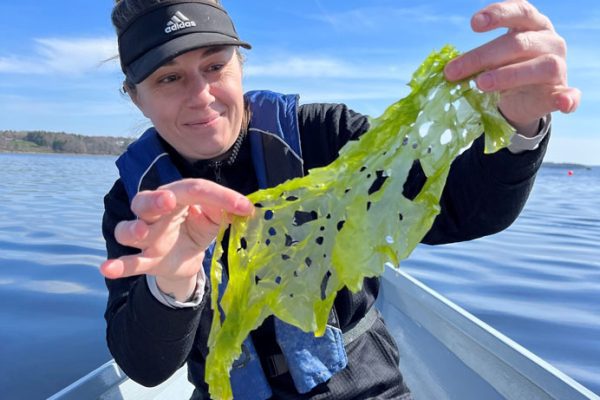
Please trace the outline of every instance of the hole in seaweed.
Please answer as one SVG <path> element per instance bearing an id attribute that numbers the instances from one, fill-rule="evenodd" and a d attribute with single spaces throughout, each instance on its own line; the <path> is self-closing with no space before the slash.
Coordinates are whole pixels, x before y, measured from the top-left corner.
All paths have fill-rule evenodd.
<path id="1" fill-rule="evenodd" d="M 338 222 L 337 226 L 337 230 L 340 231 L 343 227 L 346 221 L 344 220 L 342 220 Z"/>
<path id="2" fill-rule="evenodd" d="M 280 284 L 282 279 L 281 276 L 277 276 L 275 279 L 275 283 L 278 284 Z"/>
<path id="3" fill-rule="evenodd" d="M 405 146 L 409 143 L 409 138 L 407 137 L 405 137 L 402 142 L 402 145 Z"/>
<path id="4" fill-rule="evenodd" d="M 289 295 L 290 298 L 293 298 L 294 296 L 293 292 L 292 294 L 291 292 Z"/>
<path id="5" fill-rule="evenodd" d="M 432 122 L 426 122 L 422 124 L 421 125 L 419 128 L 419 134 L 422 138 L 426 137 L 428 133 L 430 128 L 433 124 Z"/>
<path id="6" fill-rule="evenodd" d="M 268 232 L 271 236 L 275 236 L 277 233 L 276 229 L 274 227 L 270 227 Z"/>
<path id="7" fill-rule="evenodd" d="M 294 271 L 293 273 L 294 277 L 298 277 L 299 276 L 298 271 Z"/>
<path id="8" fill-rule="evenodd" d="M 375 180 L 371 186 L 368 191 L 368 195 L 371 195 L 376 192 L 379 191 L 388 177 L 384 175 L 384 170 L 375 171 L 377 176 Z"/>
<path id="9" fill-rule="evenodd" d="M 245 238 L 246 237 L 242 237 L 240 240 L 240 244 L 241 248 L 242 249 L 246 250 L 247 248 L 247 242 Z"/>
<path id="10" fill-rule="evenodd" d="M 361 167 L 360 172 L 364 172 L 367 168 L 368 167 L 365 166 Z"/>
<path id="11" fill-rule="evenodd" d="M 270 239 L 266 239 L 265 243 L 268 247 L 270 245 L 271 241 Z"/>
<path id="12" fill-rule="evenodd" d="M 448 129 L 446 129 L 443 133 L 440 138 L 440 143 L 443 145 L 449 144 L 452 139 L 452 132 Z"/>
<path id="13" fill-rule="evenodd" d="M 428 100 L 430 100 L 430 101 L 434 99 L 438 92 L 438 89 L 436 88 L 430 92 L 428 96 Z"/>
<path id="14" fill-rule="evenodd" d="M 274 214 L 272 210 L 266 210 L 264 214 L 264 219 L 267 220 L 271 220 L 273 218 Z"/>
<path id="15" fill-rule="evenodd" d="M 331 219 L 331 214 L 327 214 L 326 219 Z"/>
<path id="16" fill-rule="evenodd" d="M 306 257 L 304 261 L 307 266 L 307 267 L 311 267 L 312 263 L 312 259 L 310 257 Z"/>
<path id="17" fill-rule="evenodd" d="M 412 201 L 420 193 L 426 182 L 427 178 L 421 166 L 420 162 L 417 159 L 413 164 L 409 172 L 409 177 L 405 182 L 403 186 L 403 196 Z"/>
<path id="18" fill-rule="evenodd" d="M 288 196 L 286 199 L 286 201 L 294 201 L 298 200 L 298 197 L 291 195 L 293 196 Z"/>
<path id="19" fill-rule="evenodd" d="M 285 246 L 288 247 L 289 247 L 298 243 L 298 241 L 292 238 L 289 234 L 285 234 Z"/>
<path id="20" fill-rule="evenodd" d="M 404 217 L 402 213 L 399 213 L 399 220 L 402 221 L 403 221 Z"/>
<path id="21" fill-rule="evenodd" d="M 255 285 L 258 285 L 259 283 L 262 279 L 263 278 L 259 278 L 261 277 L 255 275 Z"/>
<path id="22" fill-rule="evenodd" d="M 367 201 L 367 208 L 366 206 L 367 211 L 369 211 L 371 207 L 372 203 L 370 200 L 368 203 Z"/>
<path id="23" fill-rule="evenodd" d="M 284 261 L 286 261 L 290 259 L 290 256 L 286 254 L 282 254 L 281 257 Z"/>
<path id="24" fill-rule="evenodd" d="M 324 237 L 319 237 L 315 240 L 318 245 L 322 245 L 324 241 Z"/>
<path id="25" fill-rule="evenodd" d="M 328 282 L 332 274 L 331 271 L 328 270 L 325 275 L 324 275 L 320 286 L 321 294 L 321 300 L 325 300 L 326 296 L 326 291 Z"/>
<path id="26" fill-rule="evenodd" d="M 323 226 L 321 226 L 320 229 L 320 231 L 325 231 L 325 227 Z"/>
<path id="27" fill-rule="evenodd" d="M 418 144 L 416 143 L 415 142 L 412 146 L 413 149 L 417 149 L 418 148 Z"/>
<path id="28" fill-rule="evenodd" d="M 261 208 L 263 207 L 262 203 L 256 203 L 253 205 L 257 208 Z"/>
<path id="29" fill-rule="evenodd" d="M 367 179 L 370 179 L 372 175 L 372 174 L 369 173 L 367 176 Z"/>
<path id="30" fill-rule="evenodd" d="M 294 214 L 293 221 L 293 225 L 298 226 L 299 226 L 317 219 L 319 214 L 315 211 L 309 211 L 311 212 L 303 211 L 296 211 Z"/>
<path id="31" fill-rule="evenodd" d="M 346 194 L 350 192 L 351 190 L 352 189 L 349 188 L 345 189 L 344 195 L 345 194 Z"/>

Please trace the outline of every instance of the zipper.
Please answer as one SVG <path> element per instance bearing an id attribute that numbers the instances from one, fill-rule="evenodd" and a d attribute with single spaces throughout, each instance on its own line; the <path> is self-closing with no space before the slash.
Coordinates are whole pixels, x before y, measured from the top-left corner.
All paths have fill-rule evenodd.
<path id="1" fill-rule="evenodd" d="M 213 165 L 215 177 L 215 182 L 218 183 L 222 183 L 221 172 L 222 161 L 215 161 Z"/>

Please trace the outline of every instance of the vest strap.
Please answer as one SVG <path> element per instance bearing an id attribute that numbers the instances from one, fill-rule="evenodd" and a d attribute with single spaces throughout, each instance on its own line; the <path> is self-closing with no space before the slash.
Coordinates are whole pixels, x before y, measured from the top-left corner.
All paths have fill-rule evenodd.
<path id="1" fill-rule="evenodd" d="M 355 340 L 371 328 L 378 317 L 378 312 L 374 305 L 372 306 L 363 318 L 358 321 L 355 325 L 342 334 L 344 341 L 346 346 Z"/>

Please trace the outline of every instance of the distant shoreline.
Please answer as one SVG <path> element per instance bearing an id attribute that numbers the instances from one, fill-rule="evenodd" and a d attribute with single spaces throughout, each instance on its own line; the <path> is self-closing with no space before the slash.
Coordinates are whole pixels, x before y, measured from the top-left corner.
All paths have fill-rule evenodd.
<path id="1" fill-rule="evenodd" d="M 117 156 L 123 153 L 129 144 L 133 142 L 136 138 L 129 137 L 89 136 L 59 132 L 37 131 L 0 131 L 0 154 L 44 154 L 75 155 L 108 155 Z M 542 166 L 546 168 L 569 169 L 591 169 L 600 166 L 595 166 L 566 162 L 543 162 Z"/>
<path id="2" fill-rule="evenodd" d="M 549 162 L 543 162 L 542 166 L 546 168 L 568 169 L 583 169 L 590 170 L 595 167 L 597 167 L 598 166 L 587 165 L 574 163 L 570 163 L 564 162 L 565 163 Z"/>
<path id="3" fill-rule="evenodd" d="M 29 154 L 33 155 L 38 154 L 52 155 L 75 156 L 117 156 L 121 154 L 99 153 L 68 153 L 64 152 L 44 151 L 6 151 L 0 148 L 0 154 Z M 575 163 L 568 163 L 546 162 L 542 162 L 542 168 L 559 169 L 582 170 L 580 169 L 591 170 L 595 168 L 599 168 L 600 166 L 579 164 Z"/>
<path id="4" fill-rule="evenodd" d="M 63 154 L 86 155 L 120 155 L 126 150 L 127 146 L 135 140 L 135 138 L 116 137 L 104 136 L 87 136 L 62 132 L 34 131 L 0 131 L 0 153 L 33 154 Z"/>
<path id="5" fill-rule="evenodd" d="M 72 153 L 64 152 L 42 151 L 7 151 L 0 149 L 0 155 L 33 155 L 66 156 L 74 156 L 107 157 L 116 157 L 121 154 L 96 153 Z"/>

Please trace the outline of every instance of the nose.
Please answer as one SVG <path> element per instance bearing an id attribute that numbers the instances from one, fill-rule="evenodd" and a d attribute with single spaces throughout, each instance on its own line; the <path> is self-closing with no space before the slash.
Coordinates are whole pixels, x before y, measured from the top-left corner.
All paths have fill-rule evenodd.
<path id="1" fill-rule="evenodd" d="M 188 95 L 188 103 L 190 107 L 200 108 L 205 107 L 211 104 L 215 99 L 211 92 L 211 86 L 209 81 L 200 73 L 192 74 L 190 81 L 189 79 L 187 87 Z"/>

